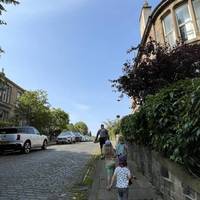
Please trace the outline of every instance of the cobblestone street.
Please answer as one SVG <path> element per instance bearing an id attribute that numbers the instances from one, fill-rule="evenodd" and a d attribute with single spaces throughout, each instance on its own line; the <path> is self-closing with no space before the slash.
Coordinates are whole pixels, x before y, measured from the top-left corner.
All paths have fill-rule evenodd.
<path id="1" fill-rule="evenodd" d="M 83 170 L 87 162 L 91 156 L 91 153 L 97 149 L 97 145 L 92 143 L 77 143 L 79 144 L 67 145 L 57 145 L 48 147 L 48 150 L 44 151 L 39 150 L 33 151 L 30 154 L 26 155 L 15 153 L 4 155 L 0 155 L 0 200 L 35 200 L 39 199 L 48 200 L 67 199 L 71 199 L 70 196 L 71 196 L 70 189 L 72 185 L 80 180 L 83 174 Z"/>

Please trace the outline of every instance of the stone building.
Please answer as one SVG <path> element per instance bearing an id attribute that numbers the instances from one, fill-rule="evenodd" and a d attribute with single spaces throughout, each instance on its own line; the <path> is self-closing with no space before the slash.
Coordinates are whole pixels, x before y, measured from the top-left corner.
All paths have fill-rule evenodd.
<path id="1" fill-rule="evenodd" d="M 142 46 L 147 42 L 150 37 L 158 42 L 163 43 L 168 42 L 172 46 L 176 45 L 176 41 L 182 40 L 187 43 L 191 43 L 195 42 L 200 41 L 200 0 L 162 0 L 156 7 L 152 12 L 152 7 L 151 7 L 146 0 L 141 10 L 140 21 L 140 31 L 142 39 L 141 44 Z"/>
<path id="2" fill-rule="evenodd" d="M 0 73 L 1 78 L 0 89 L 0 120 L 3 120 L 10 119 L 15 116 L 14 115 L 14 114 L 16 103 L 17 98 L 22 94 L 25 90 L 9 79 L 7 78 L 3 72 Z"/>
<path id="3" fill-rule="evenodd" d="M 177 41 L 182 41 L 185 43 L 191 43 L 189 44 L 200 42 L 200 0 L 162 0 L 152 11 L 152 7 L 149 4 L 147 0 L 145 0 L 139 17 L 140 27 L 141 43 L 140 43 L 135 65 L 136 67 L 143 57 L 141 50 L 144 45 L 151 39 L 156 41 L 161 44 L 168 43 L 172 47 L 176 45 Z M 132 104 L 133 112 L 138 110 L 137 102 L 136 104 L 133 98 Z"/>
<path id="4" fill-rule="evenodd" d="M 152 8 L 146 0 L 143 6 L 140 15 L 140 26 L 141 42 L 140 46 L 144 46 L 150 38 L 162 44 L 166 42 L 172 47 L 176 45 L 176 41 L 182 41 L 191 44 L 200 42 L 200 0 L 162 0 L 153 11 Z M 133 145 L 132 150 L 129 146 L 130 154 L 137 166 L 162 195 L 164 200 L 200 200 L 200 179 L 192 176 L 184 169 L 179 165 L 170 161 L 167 159 L 162 157 L 157 153 L 139 145 Z M 138 63 L 142 58 L 142 53 L 139 49 L 137 57 Z M 133 101 L 134 112 L 137 110 Z"/>

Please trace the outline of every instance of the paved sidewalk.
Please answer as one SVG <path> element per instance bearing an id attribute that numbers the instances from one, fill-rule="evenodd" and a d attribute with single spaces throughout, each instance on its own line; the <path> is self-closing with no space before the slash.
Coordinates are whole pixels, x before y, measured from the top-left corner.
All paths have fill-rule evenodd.
<path id="1" fill-rule="evenodd" d="M 136 171 L 136 167 L 135 167 L 133 162 L 128 161 L 128 165 L 130 170 L 132 174 L 136 176 L 137 178 L 129 188 L 129 200 L 162 200 L 162 198 L 157 195 L 155 189 L 140 172 Z M 115 188 L 114 188 L 110 191 L 106 191 L 106 173 L 104 165 L 105 160 L 98 160 L 98 161 L 95 173 L 92 187 L 90 193 L 89 200 L 117 200 L 116 192 L 117 194 L 117 192 Z"/>

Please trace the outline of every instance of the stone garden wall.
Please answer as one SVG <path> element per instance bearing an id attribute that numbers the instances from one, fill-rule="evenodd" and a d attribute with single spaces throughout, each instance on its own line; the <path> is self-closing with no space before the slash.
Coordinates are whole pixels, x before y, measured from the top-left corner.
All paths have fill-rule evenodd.
<path id="1" fill-rule="evenodd" d="M 137 145 L 131 144 L 129 146 L 129 158 L 134 161 L 138 168 L 149 180 L 157 189 L 162 195 L 164 200 L 200 200 L 200 178 L 196 178 L 192 176 L 181 166 L 173 162 L 168 159 L 162 157 L 159 153 L 152 151 L 145 147 Z"/>

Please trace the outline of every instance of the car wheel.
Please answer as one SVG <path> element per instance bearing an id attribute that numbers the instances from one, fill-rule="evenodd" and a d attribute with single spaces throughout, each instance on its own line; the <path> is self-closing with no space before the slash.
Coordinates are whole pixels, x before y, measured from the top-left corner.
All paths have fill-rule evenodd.
<path id="1" fill-rule="evenodd" d="M 31 148 L 31 146 L 30 142 L 27 141 L 27 143 L 26 141 L 23 147 L 23 153 L 28 154 L 30 152 Z"/>
<path id="2" fill-rule="evenodd" d="M 44 150 L 48 149 L 47 148 L 47 141 L 45 139 L 42 146 L 43 151 Z"/>

